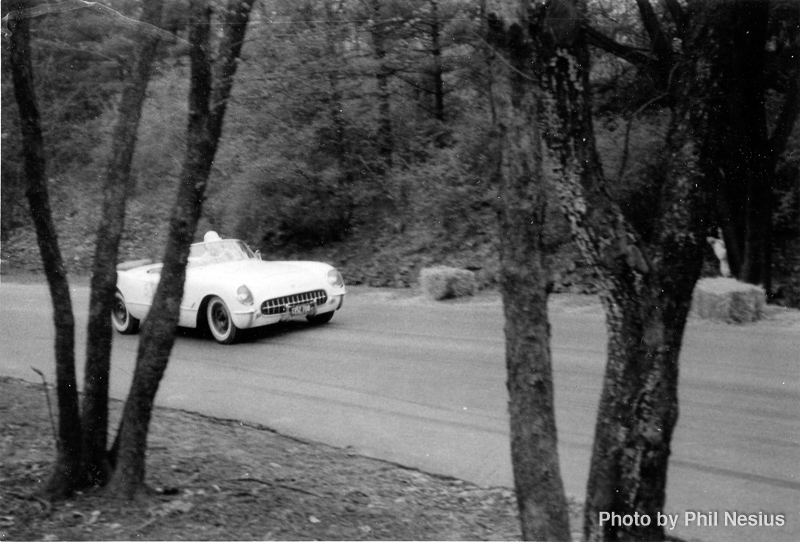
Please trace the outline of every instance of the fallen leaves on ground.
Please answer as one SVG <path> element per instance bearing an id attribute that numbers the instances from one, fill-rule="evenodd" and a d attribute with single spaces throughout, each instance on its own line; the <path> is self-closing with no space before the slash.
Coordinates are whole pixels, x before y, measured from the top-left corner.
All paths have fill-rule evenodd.
<path id="1" fill-rule="evenodd" d="M 42 386 L 0 377 L 0 431 L 5 452 L 0 458 L 0 540 L 207 540 L 286 539 L 297 540 L 497 540 L 520 539 L 514 494 L 508 488 L 482 488 L 457 479 L 441 477 L 358 455 L 351 449 L 338 449 L 323 444 L 296 440 L 263 428 L 174 410 L 156 408 L 151 425 L 147 471 L 148 492 L 132 503 L 109 500 L 101 491 L 89 491 L 68 501 L 49 503 L 36 496 L 46 479 L 55 449 Z M 117 427 L 121 403 L 112 401 L 111 428 Z M 579 529 L 579 507 L 572 502 L 573 529 Z"/>

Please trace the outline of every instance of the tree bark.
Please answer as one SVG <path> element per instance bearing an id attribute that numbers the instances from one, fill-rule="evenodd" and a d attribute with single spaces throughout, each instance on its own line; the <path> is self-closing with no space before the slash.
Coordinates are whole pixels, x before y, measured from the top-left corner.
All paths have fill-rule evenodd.
<path id="1" fill-rule="evenodd" d="M 20 185 L 17 168 L 4 168 L 2 175 L 2 190 L 0 190 L 0 243 L 4 243 L 8 241 L 10 232 L 15 225 L 15 220 L 16 208 L 19 204 L 21 194 Z"/>
<path id="2" fill-rule="evenodd" d="M 547 197 L 542 166 L 541 141 L 537 118 L 537 105 L 531 67 L 533 62 L 531 40 L 526 31 L 526 22 L 515 20 L 510 8 L 507 13 L 489 11 L 490 40 L 500 46 L 510 65 L 508 99 L 500 109 L 499 133 L 502 140 L 502 156 L 500 166 L 500 240 L 501 286 L 505 318 L 507 383 L 509 405 L 512 463 L 523 540 L 571 540 L 568 509 L 560 472 L 555 418 L 549 322 L 547 308 L 549 274 L 544 259 L 544 223 Z"/>
<path id="3" fill-rule="evenodd" d="M 159 41 L 157 37 L 141 35 L 142 43 L 138 46 L 132 70 L 128 75 L 118 109 L 118 120 L 112 139 L 111 156 L 106 170 L 102 216 L 98 230 L 91 284 L 84 391 L 81 416 L 83 432 L 83 454 L 89 484 L 102 485 L 107 482 L 110 471 L 107 452 L 108 410 L 108 394 L 112 333 L 110 314 L 114 303 L 116 287 L 118 251 L 124 224 L 126 200 L 131 188 L 131 165 L 135 149 L 138 127 L 152 65 Z M 141 22 L 157 26 L 160 21 L 163 3 L 159 0 L 144 0 Z"/>
<path id="4" fill-rule="evenodd" d="M 211 10 L 206 0 L 193 0 L 191 6 L 190 44 L 191 78 L 186 156 L 183 164 L 175 206 L 172 213 L 161 276 L 148 317 L 143 324 L 132 386 L 124 408 L 118 438 L 117 464 L 108 487 L 112 494 L 128 499 L 134 498 L 144 484 L 147 437 L 155 396 L 167 366 L 174 343 L 184 285 L 186 263 L 202 207 L 206 186 L 222 131 L 223 121 L 250 13 L 254 0 L 230 0 L 223 14 L 223 36 L 219 46 L 218 59 L 212 70 L 210 39 Z"/>
<path id="5" fill-rule="evenodd" d="M 501 187 L 501 219 L 500 236 L 501 285 L 505 319 L 507 385 L 509 396 L 512 464 L 523 540 L 570 540 L 568 510 L 560 470 L 554 409 L 554 399 L 550 345 L 550 326 L 547 313 L 547 292 L 548 270 L 544 261 L 544 223 L 546 199 L 533 97 L 529 92 L 520 96 L 512 89 L 512 105 L 505 118 Z"/>
<path id="6" fill-rule="evenodd" d="M 28 200 L 53 305 L 55 330 L 56 381 L 59 415 L 56 461 L 46 491 L 53 497 L 66 497 L 83 486 L 84 476 L 81 454 L 81 433 L 74 351 L 74 318 L 66 271 L 58 243 L 58 239 L 49 200 L 41 122 L 35 94 L 33 70 L 31 62 L 29 20 L 11 15 L 9 19 L 10 41 L 10 62 L 15 96 L 20 112 L 24 169 L 27 180 L 26 196 Z M 27 1 L 15 1 L 9 7 L 11 12 L 27 8 Z"/>
<path id="7" fill-rule="evenodd" d="M 649 0 L 636 0 L 641 19 L 651 41 L 651 50 L 657 60 L 655 64 L 656 85 L 661 88 L 666 88 L 669 84 L 669 79 L 673 62 L 673 55 L 669 37 L 660 23 L 653 7 Z"/>
<path id="8" fill-rule="evenodd" d="M 432 74 L 433 82 L 434 106 L 434 117 L 440 122 L 445 122 L 444 85 L 444 72 L 442 62 L 441 29 L 441 22 L 439 18 L 438 3 L 436 0 L 431 0 L 431 24 L 430 28 L 431 36 L 431 54 L 433 58 Z"/>
<path id="9" fill-rule="evenodd" d="M 725 237 L 735 243 L 732 251 L 734 269 L 741 280 L 756 284 L 768 282 L 769 271 L 767 265 L 770 240 L 772 176 L 774 172 L 768 138 L 766 111 L 765 53 L 768 39 L 769 2 L 740 0 L 729 4 L 715 15 L 720 19 L 716 29 L 728 44 L 727 54 L 718 59 L 720 83 L 727 90 L 721 114 L 715 120 L 713 131 L 717 135 L 718 141 L 713 152 L 718 153 L 725 178 L 725 203 L 734 217 L 739 217 Z"/>
<path id="10" fill-rule="evenodd" d="M 392 168 L 393 160 L 393 142 L 391 114 L 391 105 L 389 85 L 389 70 L 386 64 L 386 50 L 384 28 L 385 24 L 380 23 L 381 12 L 379 0 L 372 0 L 372 10 L 374 21 L 374 25 L 371 31 L 375 58 L 377 62 L 376 80 L 378 89 L 378 123 L 377 142 L 378 150 L 383 162 L 383 171 L 378 172 L 382 175 Z"/>
<path id="11" fill-rule="evenodd" d="M 353 160 L 348 140 L 348 123 L 344 113 L 344 105 L 340 82 L 340 69 L 330 69 L 327 77 L 329 86 L 330 118 L 335 133 L 334 148 L 340 170 L 338 186 L 337 200 L 339 207 L 339 222 L 342 229 L 349 227 L 353 216 L 353 195 L 356 165 Z M 340 43 L 343 39 L 342 30 L 343 21 L 339 12 L 343 9 L 342 0 L 335 0 L 340 4 L 336 7 L 333 0 L 326 0 L 324 5 L 326 14 L 325 34 L 327 53 L 332 61 L 341 55 Z"/>
<path id="12" fill-rule="evenodd" d="M 702 98 L 713 87 L 704 58 L 688 57 L 680 78 L 679 94 L 686 97 L 676 113 L 668 141 L 669 161 L 667 176 L 660 189 L 660 213 L 654 217 L 655 233 L 646 245 L 610 197 L 595 146 L 589 83 L 589 56 L 584 33 L 579 30 L 585 19 L 585 2 L 564 0 L 550 4 L 541 20 L 539 47 L 543 105 L 542 118 L 545 140 L 559 167 L 557 183 L 558 200 L 568 219 L 578 245 L 599 276 L 608 329 L 608 359 L 599 406 L 584 515 L 584 535 L 587 540 L 662 540 L 664 530 L 656 524 L 656 515 L 663 510 L 672 432 L 678 417 L 678 358 L 693 288 L 700 274 L 708 199 L 708 187 L 698 144 L 708 132 L 703 120 L 712 112 L 704 107 L 693 107 L 693 99 Z M 599 521 L 601 512 L 650 518 L 650 523 L 628 526 Z M 705 39 L 713 38 L 706 32 L 696 32 Z"/>

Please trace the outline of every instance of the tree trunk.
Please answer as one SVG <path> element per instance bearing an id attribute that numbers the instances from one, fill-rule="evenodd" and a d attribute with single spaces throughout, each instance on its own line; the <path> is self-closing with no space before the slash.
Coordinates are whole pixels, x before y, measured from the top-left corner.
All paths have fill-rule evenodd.
<path id="1" fill-rule="evenodd" d="M 152 66 L 159 39 L 142 35 L 142 42 L 137 51 L 132 71 L 128 75 L 118 109 L 118 120 L 112 139 L 111 155 L 106 172 L 102 217 L 98 231 L 91 283 L 84 392 L 82 407 L 83 453 L 89 484 L 102 485 L 107 482 L 110 470 L 107 453 L 108 409 L 108 394 L 112 331 L 109 317 L 114 303 L 116 286 L 118 251 L 123 229 L 126 200 L 131 187 L 130 169 L 134 153 L 139 122 Z M 160 20 L 163 3 L 159 0 L 145 0 L 141 22 L 158 26 Z"/>
<path id="2" fill-rule="evenodd" d="M 433 57 L 433 72 L 432 70 L 434 101 L 434 117 L 441 122 L 445 122 L 444 89 L 444 84 L 442 58 L 442 49 L 440 41 L 441 27 L 438 10 L 438 2 L 435 0 L 431 0 L 431 53 Z"/>
<path id="3" fill-rule="evenodd" d="M 686 98 L 678 109 L 668 142 L 669 170 L 660 192 L 660 215 L 654 216 L 655 230 L 652 241 L 646 245 L 610 198 L 595 146 L 589 83 L 589 56 L 584 34 L 580 29 L 585 21 L 585 2 L 551 2 L 541 20 L 539 52 L 543 99 L 542 121 L 546 141 L 559 166 L 557 194 L 580 250 L 599 275 L 609 337 L 607 367 L 599 406 L 584 516 L 584 533 L 586 540 L 662 540 L 663 528 L 656 525 L 656 517 L 663 509 L 672 431 L 677 420 L 678 357 L 694 285 L 699 277 L 705 233 L 708 191 L 697 142 L 703 140 L 708 109 L 692 105 L 713 87 L 704 64 L 691 57 L 679 78 L 682 82 L 678 93 Z M 649 519 L 630 526 L 601 520 L 601 512 Z"/>
<path id="4" fill-rule="evenodd" d="M 756 284 L 764 284 L 769 274 L 767 266 L 770 238 L 772 177 L 775 169 L 771 165 L 766 113 L 765 53 L 768 39 L 769 2 L 740 0 L 730 3 L 716 15 L 726 22 L 716 27 L 728 44 L 727 54 L 719 60 L 720 85 L 727 89 L 721 116 L 715 117 L 714 133 L 720 137 L 714 152 L 718 152 L 725 178 L 727 206 L 739 223 L 729 230 L 727 238 L 736 244 L 730 251 L 734 257 L 732 269 L 741 280 Z"/>
<path id="5" fill-rule="evenodd" d="M 769 293 L 771 278 L 772 212 L 772 190 L 778 159 L 783 152 L 799 112 L 798 68 L 800 61 L 784 62 L 786 73 L 782 74 L 785 100 L 772 134 L 767 135 L 767 79 L 765 58 L 770 38 L 769 17 L 781 17 L 783 29 L 796 28 L 800 12 L 800 4 L 793 2 L 772 3 L 761 0 L 730 0 L 716 12 L 716 30 L 728 44 L 724 54 L 717 59 L 718 85 L 727 90 L 724 105 L 711 120 L 711 136 L 717 140 L 715 146 L 706 146 L 712 154 L 702 160 L 716 161 L 717 167 L 708 173 L 715 186 L 716 222 L 722 233 L 732 274 L 740 280 L 763 285 Z M 650 55 L 615 41 L 590 28 L 586 30 L 593 44 L 628 61 L 649 74 L 660 89 L 672 96 L 670 102 L 680 99 L 672 87 L 679 59 L 669 42 L 681 41 L 683 50 L 690 52 L 687 43 L 695 15 L 702 11 L 702 2 L 690 3 L 685 7 L 678 0 L 664 0 L 674 26 L 660 22 L 653 7 L 653 0 L 636 0 L 643 25 L 651 39 Z M 786 50 L 785 57 L 797 59 L 797 55 Z"/>
<path id="6" fill-rule="evenodd" d="M 510 420 L 512 464 L 523 540 L 570 540 L 569 516 L 560 470 L 555 419 L 550 344 L 550 326 L 547 313 L 547 292 L 548 270 L 544 261 L 544 226 L 546 195 L 541 167 L 540 141 L 535 116 L 535 103 L 531 93 L 519 94 L 519 88 L 512 91 L 512 104 L 505 118 L 501 187 L 501 226 L 500 230 L 501 280 L 505 320 L 507 381 Z M 522 87 L 521 78 L 511 76 L 518 81 L 512 84 Z"/>
<path id="7" fill-rule="evenodd" d="M 340 73 L 338 69 L 329 69 L 327 78 L 330 96 L 330 117 L 335 133 L 334 149 L 341 172 L 339 176 L 337 200 L 340 209 L 339 214 L 340 225 L 342 229 L 349 227 L 352 219 L 354 206 L 352 196 L 354 188 L 355 174 L 355 168 L 348 143 L 347 131 L 348 125 L 344 113 L 344 107 L 342 93 L 340 87 Z M 341 54 L 340 48 L 342 21 L 338 11 L 344 7 L 340 3 L 338 9 L 332 5 L 334 0 L 325 0 L 326 19 L 325 31 L 327 52 L 331 60 L 338 58 Z"/>
<path id="8" fill-rule="evenodd" d="M 502 157 L 500 167 L 500 239 L 501 285 L 505 318 L 507 381 L 509 405 L 512 464 L 523 540 L 571 540 L 568 509 L 560 472 L 554 406 L 550 342 L 550 327 L 547 314 L 548 272 L 544 259 L 544 230 L 546 191 L 542 169 L 541 138 L 538 127 L 535 89 L 532 83 L 532 47 L 525 30 L 526 24 L 509 17 L 509 13 L 490 11 L 490 40 L 500 45 L 510 65 L 508 102 L 503 105 L 499 126 L 502 139 Z"/>
<path id="9" fill-rule="evenodd" d="M 5 243 L 9 239 L 9 235 L 15 224 L 15 209 L 20 200 L 19 179 L 17 172 L 17 168 L 4 168 L 2 176 L 2 189 L 0 189 L 0 243 Z"/>
<path id="10" fill-rule="evenodd" d="M 30 52 L 29 19 L 14 18 L 12 13 L 9 17 L 10 43 L 10 63 L 15 95 L 20 114 L 24 168 L 27 181 L 26 193 L 54 309 L 56 378 L 59 415 L 57 446 L 57 456 L 52 475 L 47 486 L 47 492 L 54 497 L 68 496 L 83 485 L 84 473 L 81 458 L 81 433 L 74 351 L 74 318 L 66 271 L 58 244 L 58 240 L 49 201 L 41 123 L 36 101 Z M 11 12 L 24 9 L 28 2 L 16 1 L 9 6 Z"/>
<path id="11" fill-rule="evenodd" d="M 191 5 L 192 21 L 190 33 L 191 81 L 186 155 L 182 169 L 176 203 L 171 217 L 163 268 L 152 306 L 143 325 L 132 386 L 123 412 L 118 439 L 116 467 L 108 486 L 112 494 L 129 499 L 134 498 L 144 483 L 147 438 L 154 400 L 174 343 L 184 285 L 186 264 L 204 199 L 206 185 L 222 131 L 222 125 L 250 13 L 254 0 L 230 0 L 223 14 L 223 36 L 219 46 L 218 59 L 212 74 L 210 43 L 211 10 L 206 0 L 193 0 Z"/>
<path id="12" fill-rule="evenodd" d="M 766 50 L 771 37 L 769 33 L 770 3 L 756 0 L 741 0 L 728 3 L 718 16 L 723 23 L 716 25 L 728 45 L 725 56 L 720 59 L 720 85 L 725 88 L 726 95 L 724 112 L 714 130 L 727 135 L 722 151 L 728 151 L 722 163 L 728 185 L 729 202 L 739 203 L 736 209 L 741 223 L 739 240 L 742 266 L 737 277 L 746 282 L 763 285 L 768 294 L 771 286 L 772 204 L 774 181 L 779 157 L 785 151 L 788 138 L 800 110 L 797 93 L 800 60 L 795 60 L 785 74 L 787 82 L 784 103 L 771 137 L 767 128 L 767 103 Z M 796 24 L 800 12 L 800 6 L 794 1 L 783 6 L 783 14 L 793 17 Z"/>
<path id="13" fill-rule="evenodd" d="M 383 170 L 379 173 L 382 175 L 392 168 L 393 160 L 393 144 L 389 82 L 389 71 L 386 61 L 385 30 L 380 26 L 386 26 L 380 23 L 381 13 L 379 0 L 372 0 L 372 8 L 374 23 L 372 33 L 374 52 L 377 63 L 376 80 L 378 89 L 379 111 L 377 139 L 378 152 L 383 161 Z"/>

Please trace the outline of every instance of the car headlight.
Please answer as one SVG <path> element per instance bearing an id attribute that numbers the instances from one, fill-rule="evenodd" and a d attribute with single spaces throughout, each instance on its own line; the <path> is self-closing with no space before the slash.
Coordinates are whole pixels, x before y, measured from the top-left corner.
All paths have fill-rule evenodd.
<path id="1" fill-rule="evenodd" d="M 253 297 L 251 292 L 247 286 L 243 285 L 237 289 L 237 298 L 239 302 L 245 305 L 253 305 Z"/>
<path id="2" fill-rule="evenodd" d="M 338 270 L 334 269 L 330 269 L 327 273 L 327 280 L 331 286 L 339 288 L 344 287 L 344 282 L 343 278 L 341 274 Z"/>

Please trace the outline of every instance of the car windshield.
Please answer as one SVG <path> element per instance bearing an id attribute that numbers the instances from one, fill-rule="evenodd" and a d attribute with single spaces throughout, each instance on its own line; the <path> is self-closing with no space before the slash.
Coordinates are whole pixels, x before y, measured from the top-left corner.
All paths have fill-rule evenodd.
<path id="1" fill-rule="evenodd" d="M 237 240 L 222 240 L 208 242 L 196 243 L 191 246 L 188 262 L 189 267 L 242 260 L 255 259 L 255 255 L 244 242 Z"/>

